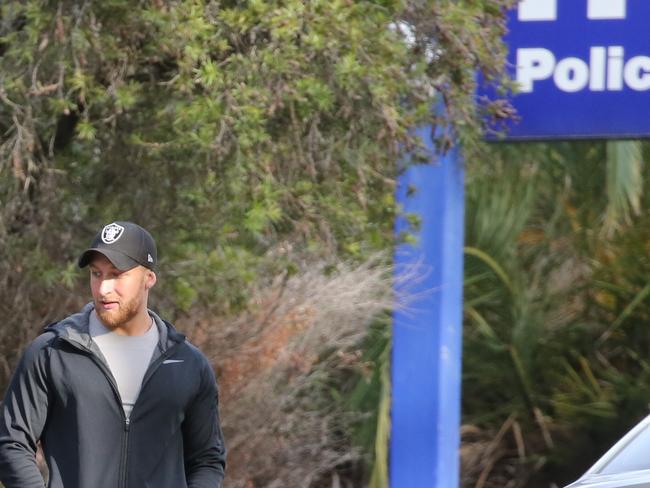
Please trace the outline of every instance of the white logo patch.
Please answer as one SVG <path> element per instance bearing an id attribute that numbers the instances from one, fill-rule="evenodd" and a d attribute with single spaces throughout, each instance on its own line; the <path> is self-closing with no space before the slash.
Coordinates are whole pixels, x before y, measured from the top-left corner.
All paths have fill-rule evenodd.
<path id="1" fill-rule="evenodd" d="M 149 262 L 153 263 L 154 261 L 153 256 L 152 258 L 151 254 L 147 254 L 147 258 L 148 262 Z"/>
<path id="2" fill-rule="evenodd" d="M 165 360 L 164 360 L 162 364 L 171 364 L 180 363 L 184 362 L 184 360 L 180 360 L 169 359 Z"/>
<path id="3" fill-rule="evenodd" d="M 107 244 L 111 244 L 115 242 L 122 236 L 124 231 L 124 227 L 119 225 L 115 223 L 110 223 L 112 224 L 107 225 L 103 228 L 101 238 L 103 242 Z"/>

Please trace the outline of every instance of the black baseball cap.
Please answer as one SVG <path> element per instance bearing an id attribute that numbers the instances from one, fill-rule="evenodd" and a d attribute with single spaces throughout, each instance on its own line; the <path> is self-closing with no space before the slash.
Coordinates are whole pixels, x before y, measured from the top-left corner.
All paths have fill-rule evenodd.
<path id="1" fill-rule="evenodd" d="M 79 259 L 78 264 L 81 269 L 91 263 L 93 252 L 101 253 L 119 270 L 126 271 L 138 265 L 154 270 L 157 260 L 157 253 L 155 241 L 149 232 L 135 223 L 124 221 L 116 221 L 103 227 L 94 238 L 89 248 L 85 250 Z"/>

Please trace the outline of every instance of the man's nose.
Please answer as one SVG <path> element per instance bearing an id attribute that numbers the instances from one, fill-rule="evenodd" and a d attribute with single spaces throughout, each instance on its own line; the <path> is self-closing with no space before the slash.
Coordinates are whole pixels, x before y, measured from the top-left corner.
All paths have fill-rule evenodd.
<path id="1" fill-rule="evenodd" d="M 114 280 L 110 279 L 103 279 L 100 284 L 99 291 L 102 296 L 105 296 L 109 294 L 113 291 L 114 285 Z"/>

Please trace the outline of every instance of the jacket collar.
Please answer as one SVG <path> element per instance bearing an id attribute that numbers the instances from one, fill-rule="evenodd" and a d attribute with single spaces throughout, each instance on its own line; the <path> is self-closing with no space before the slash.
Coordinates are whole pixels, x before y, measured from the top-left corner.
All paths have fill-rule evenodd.
<path id="1" fill-rule="evenodd" d="M 55 332 L 58 336 L 65 339 L 70 342 L 75 343 L 94 352 L 98 352 L 97 346 L 92 339 L 89 330 L 89 318 L 91 313 L 95 308 L 93 302 L 89 302 L 82 308 L 80 312 L 71 315 L 59 322 L 48 326 L 45 330 Z M 159 333 L 158 353 L 161 354 L 176 343 L 184 342 L 185 336 L 177 331 L 172 324 L 160 318 L 156 313 L 149 309 L 148 312 L 153 319 Z"/>

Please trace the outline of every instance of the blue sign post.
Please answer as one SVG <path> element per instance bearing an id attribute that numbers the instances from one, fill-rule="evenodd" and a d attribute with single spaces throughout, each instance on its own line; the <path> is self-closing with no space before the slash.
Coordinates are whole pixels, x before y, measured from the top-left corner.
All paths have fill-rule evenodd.
<path id="1" fill-rule="evenodd" d="M 518 82 L 519 91 L 512 99 L 521 121 L 509 123 L 506 140 L 529 139 L 611 138 L 636 138 L 650 135 L 650 60 L 650 30 L 647 24 L 650 17 L 650 2 L 646 0 L 523 0 L 511 13 L 505 40 L 510 52 L 508 59 L 512 78 Z"/>
<path id="2" fill-rule="evenodd" d="M 403 244 L 396 249 L 395 258 L 397 292 L 409 297 L 406 308 L 396 310 L 393 321 L 391 437 L 390 442 L 390 488 L 454 488 L 459 484 L 460 411 L 462 320 L 464 194 L 463 169 L 457 147 L 442 156 L 436 153 L 430 137 L 431 127 L 426 127 L 417 132 L 431 153 L 431 163 L 410 167 L 400 179 L 396 196 L 405 212 L 417 215 L 421 218 L 415 244 Z M 403 217 L 396 222 L 396 234 L 410 229 Z"/>

